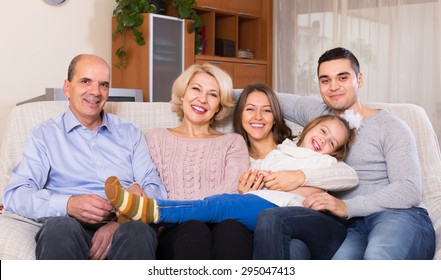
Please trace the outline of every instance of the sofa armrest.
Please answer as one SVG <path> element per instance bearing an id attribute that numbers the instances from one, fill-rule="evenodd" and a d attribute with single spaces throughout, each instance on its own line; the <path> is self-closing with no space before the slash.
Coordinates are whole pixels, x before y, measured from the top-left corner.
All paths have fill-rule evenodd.
<path id="1" fill-rule="evenodd" d="M 0 227 L 1 231 L 0 238 L 0 260 L 6 260 L 10 259 L 17 260 L 31 260 L 35 259 L 35 249 L 36 247 L 35 236 L 42 224 L 20 216 L 11 213 L 7 211 L 3 211 L 2 215 L 0 215 Z"/>

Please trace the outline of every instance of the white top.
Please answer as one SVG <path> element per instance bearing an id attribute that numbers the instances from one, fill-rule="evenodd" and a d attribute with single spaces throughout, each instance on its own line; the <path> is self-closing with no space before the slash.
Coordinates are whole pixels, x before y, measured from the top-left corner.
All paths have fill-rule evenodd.
<path id="1" fill-rule="evenodd" d="M 329 155 L 324 155 L 307 148 L 297 147 L 295 143 L 291 140 L 287 139 L 281 144 L 280 144 L 263 159 L 256 160 L 250 157 L 250 161 L 251 169 L 255 169 L 269 171 L 282 171 L 287 170 L 310 169 L 308 168 L 318 169 L 332 166 L 337 164 L 338 162 L 335 158 Z M 293 206 L 301 206 L 305 198 L 301 195 L 295 193 L 271 190 L 265 188 L 261 190 L 249 192 L 275 204 L 280 207 Z M 355 187 L 358 180 L 354 178 L 350 181 L 354 184 L 351 187 Z M 347 184 L 340 184 L 344 190 L 350 188 Z M 336 190 L 336 188 L 332 186 L 332 190 Z"/>
<path id="2" fill-rule="evenodd" d="M 348 218 L 357 217 L 363 217 L 386 210 L 395 209 L 407 209 L 413 207 L 423 207 L 423 185 L 421 168 L 414 134 L 405 122 L 385 109 L 381 110 L 370 117 L 364 118 L 345 161 L 357 172 L 359 179 L 359 185 L 347 192 L 331 193 L 337 198 L 343 200 L 348 210 Z M 279 100 L 286 118 L 298 124 L 303 125 L 320 115 L 333 113 L 320 98 L 310 97 L 303 97 L 292 94 L 278 94 Z M 304 170 L 308 185 L 322 186 L 323 179 L 334 177 L 329 175 L 336 173 L 335 166 L 321 170 Z"/>

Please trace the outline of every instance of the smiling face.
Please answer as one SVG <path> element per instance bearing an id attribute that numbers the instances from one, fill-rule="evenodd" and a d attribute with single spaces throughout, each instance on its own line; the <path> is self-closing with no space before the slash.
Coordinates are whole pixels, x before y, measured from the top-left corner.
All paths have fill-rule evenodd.
<path id="1" fill-rule="evenodd" d="M 273 140 L 272 128 L 274 123 L 274 117 L 270 103 L 269 99 L 265 93 L 257 91 L 254 91 L 248 95 L 245 104 L 245 106 L 242 112 L 242 125 L 248 136 L 250 142 L 257 141 L 267 140 L 269 139 Z"/>
<path id="2" fill-rule="evenodd" d="M 322 154 L 331 154 L 347 142 L 349 137 L 347 128 L 345 126 L 342 122 L 336 119 L 328 119 L 319 123 L 306 132 L 303 141 L 300 146 L 306 148 L 307 148 Z"/>
<path id="3" fill-rule="evenodd" d="M 110 69 L 106 62 L 100 58 L 92 55 L 81 55 L 76 63 L 69 81 L 65 80 L 63 88 L 66 96 L 69 100 L 69 107 L 73 113 L 82 124 L 92 130 L 95 130 L 101 123 L 101 112 L 109 96 L 110 74 Z"/>
<path id="4" fill-rule="evenodd" d="M 188 85 L 182 98 L 182 106 L 184 114 L 184 120 L 188 120 L 192 123 L 199 124 L 210 124 L 214 116 L 220 110 L 220 91 L 218 83 L 214 77 L 206 73 L 198 73 L 193 76 Z"/>
<path id="5" fill-rule="evenodd" d="M 350 109 L 359 103 L 358 96 L 358 90 L 363 84 L 362 74 L 360 72 L 357 76 L 352 67 L 350 59 L 337 59 L 324 62 L 320 65 L 318 70 L 320 91 L 322 97 L 327 106 L 333 109 L 337 115 L 338 114 L 343 113 L 345 110 Z"/>

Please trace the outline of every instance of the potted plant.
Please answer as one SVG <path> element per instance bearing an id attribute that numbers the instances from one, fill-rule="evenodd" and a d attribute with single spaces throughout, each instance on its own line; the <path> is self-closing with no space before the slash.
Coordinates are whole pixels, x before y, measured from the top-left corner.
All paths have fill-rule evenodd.
<path id="1" fill-rule="evenodd" d="M 196 0 L 172 0 L 172 5 L 176 8 L 178 16 L 182 19 L 189 19 L 193 21 L 192 27 L 189 31 L 190 33 L 195 32 L 195 54 L 201 49 L 202 43 L 202 20 L 200 16 L 196 12 L 193 8 L 197 5 Z"/>
<path id="2" fill-rule="evenodd" d="M 155 13 L 160 12 L 155 3 L 159 1 L 143 0 L 115 0 L 117 5 L 113 12 L 117 23 L 117 25 L 112 35 L 114 37 L 121 34 L 122 44 L 116 51 L 116 55 L 118 58 L 118 62 L 114 65 L 118 68 L 125 68 L 128 60 L 128 55 L 126 51 L 126 44 L 125 46 L 127 31 L 132 31 L 134 38 L 138 45 L 144 45 L 145 43 L 142 32 L 138 31 L 138 27 L 142 25 L 143 21 L 142 13 Z M 161 1 L 165 3 L 165 0 L 158 0 Z"/>
<path id="3" fill-rule="evenodd" d="M 145 41 L 142 33 L 137 28 L 143 24 L 143 13 L 165 13 L 165 8 L 166 0 L 115 0 L 117 5 L 113 12 L 117 23 L 117 25 L 112 35 L 114 37 L 121 34 L 122 42 L 120 47 L 115 51 L 118 61 L 115 65 L 118 68 L 123 69 L 126 67 L 128 60 L 128 55 L 125 44 L 126 40 L 127 32 L 131 31 L 137 44 L 140 45 L 144 45 Z M 192 28 L 191 28 L 190 33 L 196 31 L 195 48 L 198 49 L 202 42 L 202 38 L 200 34 L 202 27 L 202 20 L 193 8 L 196 4 L 196 0 L 172 0 L 172 4 L 176 9 L 179 17 L 183 19 L 189 19 L 193 20 Z"/>

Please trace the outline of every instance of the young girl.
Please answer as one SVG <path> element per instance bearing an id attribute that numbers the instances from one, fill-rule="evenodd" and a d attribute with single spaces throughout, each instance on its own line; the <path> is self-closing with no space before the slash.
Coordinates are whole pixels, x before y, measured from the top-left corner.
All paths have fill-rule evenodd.
<path id="1" fill-rule="evenodd" d="M 105 190 L 110 202 L 124 215 L 134 220 L 140 220 L 146 223 L 181 223 L 191 220 L 197 220 L 205 222 L 218 222 L 228 219 L 235 219 L 247 226 L 250 230 L 254 230 L 257 216 L 260 211 L 268 208 L 288 206 L 301 206 L 310 188 L 299 187 L 291 191 L 285 192 L 263 188 L 263 177 L 271 171 L 294 170 L 309 168 L 321 168 L 336 164 L 346 156 L 350 144 L 354 137 L 354 133 L 345 120 L 338 116 L 330 115 L 320 117 L 306 125 L 296 144 L 291 140 L 291 132 L 284 122 L 282 117 L 275 118 L 272 107 L 275 107 L 277 115 L 281 114 L 277 103 L 270 102 L 269 98 L 275 96 L 272 90 L 261 84 L 259 88 L 247 94 L 245 106 L 237 106 L 241 113 L 240 118 L 240 126 L 246 133 L 252 168 L 261 170 L 260 174 L 256 177 L 254 189 L 259 189 L 245 194 L 223 194 L 210 196 L 202 200 L 179 201 L 173 200 L 158 200 L 142 197 L 125 191 L 116 177 L 109 177 L 105 185 Z M 355 186 L 358 182 L 357 177 L 341 184 L 344 189 Z M 250 172 L 246 172 L 241 178 L 240 182 L 247 182 Z M 286 139 L 278 146 L 280 135 L 284 135 Z M 241 129 L 236 127 L 239 133 Z"/>

